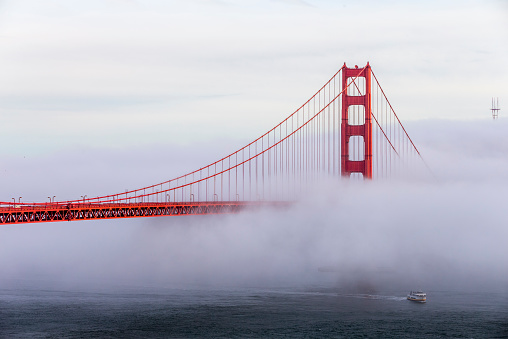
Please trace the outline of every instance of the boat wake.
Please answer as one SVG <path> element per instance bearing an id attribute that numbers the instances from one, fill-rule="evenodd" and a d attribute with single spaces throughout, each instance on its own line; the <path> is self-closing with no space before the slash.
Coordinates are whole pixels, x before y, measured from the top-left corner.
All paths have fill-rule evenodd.
<path id="1" fill-rule="evenodd" d="M 271 290 L 269 291 L 263 290 L 264 293 L 284 294 L 289 295 L 322 296 L 338 297 L 355 298 L 363 299 L 380 300 L 405 301 L 406 297 L 388 295 L 384 295 L 361 293 L 339 293 L 335 292 L 313 291 L 291 291 Z"/>
<path id="2" fill-rule="evenodd" d="M 402 301 L 406 300 L 406 297 L 394 296 L 383 295 L 369 294 L 339 294 L 338 296 L 344 297 L 357 298 L 365 299 L 378 300 Z"/>

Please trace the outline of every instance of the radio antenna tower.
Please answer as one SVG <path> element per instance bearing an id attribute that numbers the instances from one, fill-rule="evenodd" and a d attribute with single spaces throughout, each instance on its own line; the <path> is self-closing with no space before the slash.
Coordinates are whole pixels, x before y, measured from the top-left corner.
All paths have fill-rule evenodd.
<path id="1" fill-rule="evenodd" d="M 498 114 L 500 109 L 499 106 L 499 98 L 494 98 L 493 96 L 492 101 L 492 106 L 491 110 L 492 112 L 492 116 L 494 120 L 498 118 Z"/>

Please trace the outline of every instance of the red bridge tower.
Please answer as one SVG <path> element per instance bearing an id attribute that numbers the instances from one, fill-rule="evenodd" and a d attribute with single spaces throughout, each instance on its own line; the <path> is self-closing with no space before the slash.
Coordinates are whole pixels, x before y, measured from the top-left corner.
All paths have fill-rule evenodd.
<path id="1" fill-rule="evenodd" d="M 342 97 L 341 145 L 341 174 L 348 177 L 352 173 L 362 173 L 364 178 L 372 179 L 372 132 L 371 109 L 371 68 L 368 62 L 364 68 L 359 68 L 356 65 L 355 68 L 348 68 L 344 65 L 342 76 L 342 88 L 346 88 L 350 82 L 348 89 L 343 92 Z M 351 136 L 359 136 L 363 137 L 364 145 L 364 156 L 363 160 L 351 160 L 349 152 L 349 144 Z M 353 106 L 364 106 L 364 125 L 354 124 L 349 119 L 349 109 Z M 365 80 L 365 90 L 361 89 L 358 79 L 363 77 Z M 358 93 L 361 95 L 350 95 L 347 93 Z"/>

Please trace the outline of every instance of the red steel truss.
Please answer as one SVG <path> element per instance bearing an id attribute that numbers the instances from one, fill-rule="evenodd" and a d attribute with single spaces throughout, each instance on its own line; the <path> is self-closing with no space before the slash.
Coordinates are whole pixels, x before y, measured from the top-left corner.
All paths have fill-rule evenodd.
<path id="1" fill-rule="evenodd" d="M 235 213 L 249 209 L 260 207 L 269 203 L 266 202 L 245 202 L 234 201 L 230 202 L 198 202 L 176 203 L 151 203 L 129 204 L 53 204 L 49 203 L 44 206 L 38 205 L 24 205 L 13 208 L 0 208 L 0 224 L 28 223 L 82 220 L 103 219 L 144 217 L 173 216 L 219 214 Z M 289 202 L 272 202 L 268 204 L 283 207 L 287 206 Z"/>

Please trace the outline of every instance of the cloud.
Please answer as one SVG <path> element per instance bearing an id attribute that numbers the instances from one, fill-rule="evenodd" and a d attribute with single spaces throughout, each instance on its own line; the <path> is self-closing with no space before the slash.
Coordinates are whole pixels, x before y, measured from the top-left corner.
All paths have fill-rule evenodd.
<path id="1" fill-rule="evenodd" d="M 496 3 L 470 2 L 467 6 L 457 2 L 410 5 L 398 2 L 387 5 L 365 2 L 345 8 L 332 2 L 325 2 L 310 10 L 301 6 L 271 6 L 270 2 L 209 6 L 199 2 L 153 2 L 142 10 L 120 2 L 90 2 L 72 7 L 55 1 L 56 7 L 68 7 L 68 14 L 55 17 L 47 17 L 31 10 L 30 1 L 21 6 L 10 2 L 7 20 L 3 21 L 0 65 L 5 80 L 0 87 L 0 97 L 36 104 L 36 97 L 63 98 L 76 98 L 76 102 L 98 97 L 105 101 L 131 97 L 151 98 L 170 97 L 188 98 L 188 105 L 196 105 L 194 111 L 203 111 L 220 118 L 240 111 L 245 117 L 256 117 L 267 120 L 276 115 L 282 119 L 303 102 L 345 62 L 361 65 L 369 60 L 389 96 L 406 118 L 417 119 L 421 117 L 479 117 L 485 101 L 498 95 L 503 103 L 508 100 L 500 91 L 508 73 L 503 61 L 507 48 L 498 42 L 506 40 L 505 20 L 496 20 L 507 12 Z M 241 100 L 222 100 L 212 111 L 192 98 L 222 96 L 233 93 L 243 93 Z M 175 116 L 190 114 L 167 105 L 155 107 L 146 101 L 136 112 L 155 112 Z M 7 100 L 10 104 L 0 106 L 0 114 L 17 116 L 27 105 L 12 106 L 12 100 Z M 364 8 L 362 16 L 368 24 L 356 26 L 358 8 Z M 99 106 L 95 109 L 105 116 L 110 113 Z M 69 110 L 82 111 L 82 107 L 75 106 Z M 12 134 L 7 134 L 3 140 L 9 140 Z M 91 107 L 93 100 L 82 106 Z M 63 106 L 56 102 L 54 109 Z"/>
<path id="2" fill-rule="evenodd" d="M 187 287 L 211 286 L 216 287 L 301 287 L 324 284 L 341 289 L 402 290 L 420 287 L 434 290 L 444 288 L 458 289 L 499 288 L 508 281 L 504 268 L 508 263 L 504 251 L 506 215 L 494 204 L 482 205 L 486 192 L 471 194 L 469 186 L 427 187 L 416 185 L 379 185 L 372 182 L 350 185 L 334 185 L 340 194 L 327 192 L 327 201 L 305 201 L 287 211 L 265 210 L 230 216 L 176 217 L 136 220 L 125 220 L 9 226 L 2 229 L 2 267 L 4 283 L 20 280 L 28 284 L 40 284 L 56 288 L 87 288 L 124 286 Z M 331 268 L 331 272 L 323 272 L 323 268 Z"/>
<path id="3" fill-rule="evenodd" d="M 290 5 L 301 6 L 314 7 L 312 4 L 306 1 L 300 0 L 271 0 L 274 2 L 278 3 L 282 3 Z"/>

